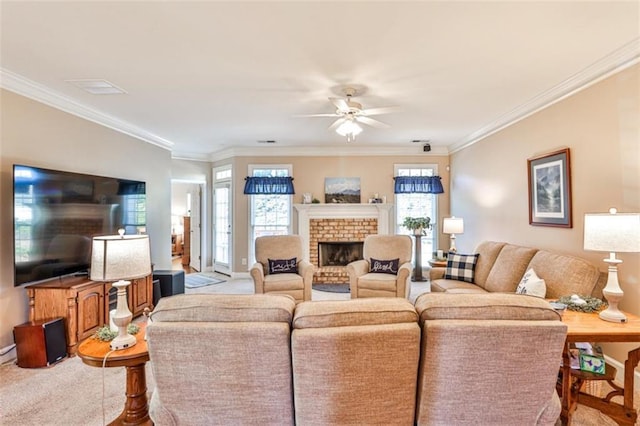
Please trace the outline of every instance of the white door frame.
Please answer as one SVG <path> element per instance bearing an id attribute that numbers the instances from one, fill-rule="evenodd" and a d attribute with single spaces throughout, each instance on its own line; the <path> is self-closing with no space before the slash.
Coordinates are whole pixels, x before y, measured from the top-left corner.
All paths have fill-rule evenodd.
<path id="1" fill-rule="evenodd" d="M 200 201 L 200 224 L 199 229 L 200 251 L 200 271 L 206 270 L 207 248 L 204 237 L 207 231 L 207 221 L 202 219 L 207 217 L 207 204 L 205 199 L 201 196 Z M 200 180 L 178 179 L 171 179 L 171 183 L 182 183 L 199 185 L 200 194 L 207 194 L 206 190 L 207 186 L 206 181 Z M 192 229 L 194 228 L 192 224 Z"/>

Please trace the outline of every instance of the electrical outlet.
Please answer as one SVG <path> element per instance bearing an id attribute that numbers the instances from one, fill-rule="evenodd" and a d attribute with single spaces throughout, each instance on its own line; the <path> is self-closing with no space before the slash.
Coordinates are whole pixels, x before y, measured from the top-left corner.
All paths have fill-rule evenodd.
<path id="1" fill-rule="evenodd" d="M 243 265 L 247 265 L 247 258 L 242 258 L 241 260 L 241 264 Z"/>

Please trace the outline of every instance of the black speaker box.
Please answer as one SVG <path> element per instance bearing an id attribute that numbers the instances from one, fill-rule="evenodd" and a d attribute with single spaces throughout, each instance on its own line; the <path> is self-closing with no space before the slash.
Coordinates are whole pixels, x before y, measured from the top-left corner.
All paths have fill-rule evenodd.
<path id="1" fill-rule="evenodd" d="M 28 322 L 14 327 L 14 340 L 16 344 L 17 358 L 17 365 L 24 368 L 33 368 L 46 367 L 54 364 L 67 357 L 67 343 L 64 322 L 63 318 L 56 318 L 51 320 Z"/>

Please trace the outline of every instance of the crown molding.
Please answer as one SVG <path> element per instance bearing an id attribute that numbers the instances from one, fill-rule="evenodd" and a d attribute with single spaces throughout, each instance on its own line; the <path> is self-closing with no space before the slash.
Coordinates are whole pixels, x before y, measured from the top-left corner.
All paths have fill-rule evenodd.
<path id="1" fill-rule="evenodd" d="M 360 156 L 414 156 L 419 155 L 424 157 L 435 156 L 448 156 L 450 151 L 445 147 L 438 147 L 432 146 L 432 150 L 428 153 L 422 152 L 422 145 L 418 146 L 396 147 L 364 146 L 355 146 L 351 145 L 347 147 L 338 147 L 334 146 L 328 147 L 315 146 L 307 147 L 243 147 L 231 148 L 214 152 L 210 154 L 209 161 L 215 162 L 235 157 L 316 157 L 320 156 L 327 157 Z"/>
<path id="2" fill-rule="evenodd" d="M 544 109 L 594 84 L 639 62 L 640 58 L 640 36 L 581 71 L 573 75 L 557 85 L 545 91 L 477 130 L 460 141 L 450 145 L 450 153 L 452 154 L 468 147 L 491 135 L 512 125 L 539 111 Z"/>
<path id="3" fill-rule="evenodd" d="M 191 161 L 210 162 L 210 153 L 201 154 L 203 153 L 180 152 L 172 151 L 171 159 L 176 160 L 186 160 Z"/>
<path id="4" fill-rule="evenodd" d="M 42 85 L 8 70 L 0 67 L 0 87 L 31 99 L 119 132 L 165 149 L 171 150 L 175 143 L 170 141 L 129 123 L 77 102 L 65 96 Z"/>

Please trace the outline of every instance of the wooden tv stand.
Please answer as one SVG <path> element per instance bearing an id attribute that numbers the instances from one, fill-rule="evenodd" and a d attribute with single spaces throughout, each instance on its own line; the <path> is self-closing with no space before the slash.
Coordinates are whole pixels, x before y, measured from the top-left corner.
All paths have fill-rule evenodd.
<path id="1" fill-rule="evenodd" d="M 27 293 L 29 300 L 29 321 L 37 321 L 60 317 L 64 318 L 66 332 L 67 350 L 70 357 L 76 354 L 78 343 L 90 336 L 99 328 L 109 323 L 109 312 L 116 307 L 116 291 L 111 282 L 102 282 L 92 281 L 86 277 L 62 277 L 39 283 L 26 286 Z M 127 288 L 129 307 L 134 317 L 142 314 L 145 308 L 153 309 L 153 294 L 152 275 L 142 278 L 131 280 L 131 285 Z"/>

